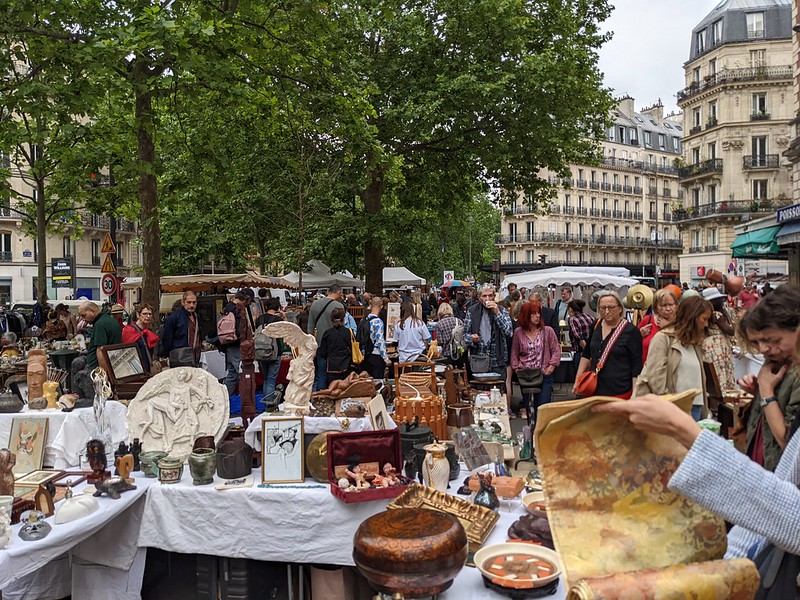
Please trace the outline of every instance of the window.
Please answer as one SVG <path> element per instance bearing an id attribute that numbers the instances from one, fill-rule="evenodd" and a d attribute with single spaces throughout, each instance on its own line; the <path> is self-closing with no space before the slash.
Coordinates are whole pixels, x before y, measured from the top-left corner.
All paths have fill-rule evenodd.
<path id="1" fill-rule="evenodd" d="M 640 213 L 640 202 L 636 202 L 634 206 L 635 207 L 634 210 L 635 213 Z"/>
<path id="2" fill-rule="evenodd" d="M 715 101 L 709 103 L 709 124 L 716 124 L 717 120 L 717 102 Z"/>
<path id="3" fill-rule="evenodd" d="M 764 36 L 764 12 L 755 12 L 746 14 L 747 28 L 748 39 L 763 38 Z"/>
<path id="4" fill-rule="evenodd" d="M 701 54 L 705 52 L 706 48 L 706 39 L 707 41 L 706 35 L 707 31 L 705 29 L 700 31 L 696 34 L 697 50 L 697 54 Z"/>
<path id="5" fill-rule="evenodd" d="M 692 190 L 692 194 L 693 208 L 695 209 L 699 209 L 701 198 L 701 192 L 700 188 L 696 188 Z"/>
<path id="6" fill-rule="evenodd" d="M 590 178 L 591 182 L 596 182 L 596 171 L 592 170 L 594 171 L 591 171 Z"/>
<path id="7" fill-rule="evenodd" d="M 593 224 L 591 226 L 591 236 L 594 237 L 596 236 L 596 226 L 597 225 Z"/>
<path id="8" fill-rule="evenodd" d="M 715 206 L 717 201 L 717 185 L 708 185 L 708 203 L 713 206 Z"/>
<path id="9" fill-rule="evenodd" d="M 661 150 L 665 150 L 666 146 L 666 135 L 659 132 L 658 137 L 659 143 L 659 147 Z"/>
<path id="10" fill-rule="evenodd" d="M 571 199 L 570 195 L 565 195 L 565 208 L 570 208 L 571 200 Z"/>
<path id="11" fill-rule="evenodd" d="M 752 139 L 752 153 L 754 157 L 765 158 L 767 154 L 767 136 L 754 136 Z"/>
<path id="12" fill-rule="evenodd" d="M 768 180 L 764 179 L 760 179 L 756 180 L 753 180 L 753 199 L 766 199 L 768 196 Z"/>
<path id="13" fill-rule="evenodd" d="M 591 203 L 590 207 L 592 210 L 596 209 L 596 201 L 597 201 L 596 197 L 591 197 L 590 203 Z"/>
<path id="14" fill-rule="evenodd" d="M 620 226 L 616 225 L 614 227 L 614 236 L 615 238 L 619 238 L 619 227 Z"/>
<path id="15" fill-rule="evenodd" d="M 74 256 L 74 241 L 67 237 L 63 237 L 63 256 L 65 257 Z"/>
<path id="16" fill-rule="evenodd" d="M 692 149 L 692 160 L 693 164 L 699 164 L 701 159 L 700 158 L 700 149 L 701 148 L 697 147 Z"/>
<path id="17" fill-rule="evenodd" d="M 530 221 L 526 223 L 526 226 L 527 240 L 532 242 L 535 236 L 535 223 L 534 221 Z"/>
<path id="18" fill-rule="evenodd" d="M 693 71 L 692 76 L 692 82 L 696 84 L 700 84 L 701 78 L 701 71 L 700 67 L 696 67 Z"/>
<path id="19" fill-rule="evenodd" d="M 644 143 L 646 147 L 651 147 L 652 145 L 652 136 L 651 132 L 647 131 L 644 131 Z"/>
<path id="20" fill-rule="evenodd" d="M 692 117 L 693 127 L 700 127 L 702 124 L 702 115 L 700 107 L 693 109 Z"/>
<path id="21" fill-rule="evenodd" d="M 508 254 L 508 263 L 511 264 L 516 264 L 517 260 L 517 255 L 516 251 L 509 251 Z"/>
<path id="22" fill-rule="evenodd" d="M 716 153 L 716 142 L 712 142 L 707 145 L 708 152 L 707 156 L 709 160 L 712 160 L 717 158 Z"/>
<path id="23" fill-rule="evenodd" d="M 584 263 L 585 261 L 585 252 L 583 251 L 579 251 L 579 261 L 580 263 Z"/>
<path id="24" fill-rule="evenodd" d="M 625 226 L 624 230 L 625 234 L 625 237 L 628 238 L 630 237 L 631 229 L 630 231 L 630 226 Z"/>
<path id="25" fill-rule="evenodd" d="M 707 235 L 709 246 L 718 246 L 718 228 L 710 228 Z"/>
<path id="26" fill-rule="evenodd" d="M 760 50 L 750 50 L 750 66 L 753 68 L 761 68 L 766 66 L 766 52 L 765 48 Z"/>
<path id="27" fill-rule="evenodd" d="M 607 198 L 603 198 L 602 202 L 602 206 L 603 210 L 607 210 L 608 208 L 608 200 Z"/>
<path id="28" fill-rule="evenodd" d="M 11 245 L 11 233 L 4 232 L 0 232 L 0 253 L 6 254 L 10 255 L 12 250 Z"/>
<path id="29" fill-rule="evenodd" d="M 579 209 L 583 209 L 584 207 L 584 198 L 583 196 L 579 196 L 578 199 L 578 207 Z"/>
<path id="30" fill-rule="evenodd" d="M 91 242 L 91 256 L 93 265 L 100 265 L 100 240 L 94 238 Z"/>
<path id="31" fill-rule="evenodd" d="M 584 170 L 582 169 L 578 169 L 578 175 L 577 179 L 582 181 L 583 179 L 584 181 Z"/>
<path id="32" fill-rule="evenodd" d="M 584 234 L 584 225 L 583 223 L 579 223 L 578 228 L 578 233 L 579 237 L 583 238 Z"/>
<path id="33" fill-rule="evenodd" d="M 636 176 L 634 178 L 634 186 L 638 188 L 639 187 L 641 187 L 640 182 L 640 177 Z"/>
<path id="34" fill-rule="evenodd" d="M 567 237 L 569 237 L 571 233 L 571 223 L 567 222 L 566 224 L 565 222 L 565 233 Z"/>
<path id="35" fill-rule="evenodd" d="M 621 143 L 625 143 L 626 138 L 625 134 L 626 130 L 624 126 L 618 126 L 617 129 L 618 137 L 617 141 Z"/>
<path id="36" fill-rule="evenodd" d="M 700 229 L 697 229 L 693 231 L 693 246 L 699 248 L 701 245 L 701 240 L 702 238 Z"/>
<path id="37" fill-rule="evenodd" d="M 614 174 L 613 177 L 613 184 L 615 185 L 619 185 L 619 176 L 618 174 Z"/>
<path id="38" fill-rule="evenodd" d="M 753 116 L 762 116 L 766 115 L 767 111 L 767 97 L 766 93 L 756 93 L 752 95 L 752 112 Z"/>
<path id="39" fill-rule="evenodd" d="M 708 76 L 712 78 L 716 76 L 717 72 L 717 63 L 716 59 L 711 59 L 710 61 L 709 59 L 708 70 Z"/>
<path id="40" fill-rule="evenodd" d="M 629 186 L 630 182 L 630 179 L 628 175 L 625 175 L 623 181 L 625 186 Z"/>
<path id="41" fill-rule="evenodd" d="M 681 144 L 680 139 L 679 137 L 675 137 L 673 138 L 674 152 L 679 153 L 681 152 Z"/>
<path id="42" fill-rule="evenodd" d="M 602 183 L 608 183 L 608 173 L 605 173 L 605 171 L 602 175 Z"/>
<path id="43" fill-rule="evenodd" d="M 511 240 L 513 241 L 517 234 L 517 223 L 515 222 L 511 222 L 513 223 L 509 223 L 509 227 L 508 232 Z"/>
<path id="44" fill-rule="evenodd" d="M 530 264 L 534 263 L 535 260 L 534 255 L 534 251 L 532 250 L 527 250 L 526 253 L 526 264 Z"/>
<path id="45" fill-rule="evenodd" d="M 711 41 L 714 46 L 718 45 L 722 40 L 722 18 L 712 24 L 711 33 Z"/>

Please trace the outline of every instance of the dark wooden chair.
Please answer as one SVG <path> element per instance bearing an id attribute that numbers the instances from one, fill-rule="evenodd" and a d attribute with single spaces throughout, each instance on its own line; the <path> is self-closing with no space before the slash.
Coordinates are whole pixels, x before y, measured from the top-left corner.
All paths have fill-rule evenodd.
<path id="1" fill-rule="evenodd" d="M 716 370 L 713 363 L 703 362 L 703 366 L 705 374 L 706 384 L 706 390 L 709 410 L 716 419 L 720 408 L 719 407 L 723 402 L 723 395 Z"/>

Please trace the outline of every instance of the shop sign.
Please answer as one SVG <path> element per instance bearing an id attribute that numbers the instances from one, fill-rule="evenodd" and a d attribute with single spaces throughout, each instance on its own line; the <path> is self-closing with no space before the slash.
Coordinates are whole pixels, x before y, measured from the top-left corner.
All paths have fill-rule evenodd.
<path id="1" fill-rule="evenodd" d="M 776 219 L 778 223 L 786 223 L 800 220 L 800 204 L 797 204 L 781 209 L 777 211 Z"/>

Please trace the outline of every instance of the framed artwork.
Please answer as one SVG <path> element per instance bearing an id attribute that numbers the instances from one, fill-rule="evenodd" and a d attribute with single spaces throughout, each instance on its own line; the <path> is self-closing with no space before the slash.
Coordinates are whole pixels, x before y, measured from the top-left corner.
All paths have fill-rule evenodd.
<path id="1" fill-rule="evenodd" d="M 53 480 L 55 485 L 58 487 L 73 487 L 81 483 L 86 480 L 88 476 L 92 474 L 92 471 L 64 471 L 61 476 Z"/>
<path id="2" fill-rule="evenodd" d="M 395 329 L 400 320 L 401 308 L 401 304 L 399 303 L 390 302 L 387 306 L 387 330 L 386 341 L 396 341 L 395 333 Z"/>
<path id="3" fill-rule="evenodd" d="M 48 431 L 49 418 L 13 418 L 9 439 L 8 447 L 16 456 L 16 463 L 13 469 L 13 474 L 17 477 L 42 469 Z"/>
<path id="4" fill-rule="evenodd" d="M 305 478 L 304 458 L 304 433 L 302 417 L 265 417 L 262 421 L 261 439 L 262 443 L 262 483 L 292 483 L 303 482 Z"/>
<path id="5" fill-rule="evenodd" d="M 39 485 L 56 480 L 63 476 L 64 471 L 58 470 L 48 470 L 40 469 L 28 473 L 19 477 L 15 481 L 15 490 L 22 488 L 38 488 Z"/>
<path id="6" fill-rule="evenodd" d="M 374 430 L 384 430 L 388 428 L 390 422 L 388 412 L 386 408 L 385 401 L 381 394 L 377 394 L 373 399 L 368 402 L 367 407 L 370 421 Z"/>

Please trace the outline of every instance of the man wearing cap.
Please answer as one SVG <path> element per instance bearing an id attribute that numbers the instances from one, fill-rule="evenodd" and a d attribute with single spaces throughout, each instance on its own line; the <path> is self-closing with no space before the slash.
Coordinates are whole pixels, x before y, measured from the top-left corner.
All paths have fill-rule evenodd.
<path id="1" fill-rule="evenodd" d="M 82 319 L 92 324 L 92 335 L 88 346 L 87 357 L 87 365 L 91 371 L 98 367 L 97 354 L 97 347 L 102 346 L 121 343 L 122 339 L 121 328 L 115 318 L 108 314 L 101 311 L 100 307 L 92 301 L 85 301 L 79 307 L 79 313 Z"/>

